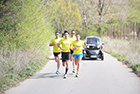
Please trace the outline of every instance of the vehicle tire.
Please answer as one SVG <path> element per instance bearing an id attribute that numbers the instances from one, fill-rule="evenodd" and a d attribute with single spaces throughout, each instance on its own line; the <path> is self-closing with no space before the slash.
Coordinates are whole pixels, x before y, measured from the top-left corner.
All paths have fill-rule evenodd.
<path id="1" fill-rule="evenodd" d="M 84 55 L 82 59 L 83 60 L 85 60 Z"/>
<path id="2" fill-rule="evenodd" d="M 86 60 L 84 53 L 83 56 L 82 60 Z"/>
<path id="3" fill-rule="evenodd" d="M 104 56 L 102 54 L 101 58 L 102 62 L 104 60 Z"/>

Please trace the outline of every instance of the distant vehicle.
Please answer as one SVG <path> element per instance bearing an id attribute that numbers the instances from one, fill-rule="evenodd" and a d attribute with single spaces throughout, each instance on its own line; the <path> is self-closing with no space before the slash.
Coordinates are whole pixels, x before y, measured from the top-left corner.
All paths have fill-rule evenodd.
<path id="1" fill-rule="evenodd" d="M 101 58 L 99 59 L 104 60 L 104 55 L 102 50 L 104 43 L 101 43 L 101 41 L 99 37 L 95 37 L 91 36 L 92 37 L 86 37 L 85 45 L 85 49 L 83 49 L 83 59 L 87 59 L 90 58 L 88 59 L 96 58 L 94 59 Z"/>

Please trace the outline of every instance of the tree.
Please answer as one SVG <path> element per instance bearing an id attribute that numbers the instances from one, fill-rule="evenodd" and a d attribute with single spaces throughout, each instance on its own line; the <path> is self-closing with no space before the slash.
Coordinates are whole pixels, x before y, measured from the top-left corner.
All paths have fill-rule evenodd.
<path id="1" fill-rule="evenodd" d="M 84 3 L 84 10 L 81 10 L 81 11 L 86 11 L 86 13 L 84 15 L 86 16 L 86 20 L 88 24 L 92 24 L 90 26 L 88 25 L 88 28 L 93 28 L 93 27 L 96 27 L 97 28 L 97 30 L 100 35 L 102 33 L 102 26 L 104 23 L 112 23 L 112 22 L 117 22 L 117 21 L 122 22 L 126 20 L 128 16 L 127 15 L 128 12 L 127 12 L 127 10 L 129 7 L 127 6 L 127 1 L 123 1 L 123 0 L 87 0 L 86 1 L 84 0 L 82 1 Z M 83 23 L 85 23 L 85 21 L 83 20 Z M 81 12 L 81 14 L 83 15 L 82 13 L 84 12 Z M 81 16 L 84 17 L 84 18 L 82 18 L 83 19 L 85 18 L 84 16 Z M 82 6 L 81 6 L 82 7 Z M 91 26 L 91 27 L 90 27 Z"/>
<path id="2" fill-rule="evenodd" d="M 73 3 L 72 4 L 70 0 L 67 0 L 63 1 L 65 0 L 60 0 L 54 1 L 52 0 L 50 4 L 48 5 L 47 6 L 47 7 L 51 12 L 48 13 L 51 21 L 53 22 L 53 26 L 55 27 L 57 31 L 63 32 L 65 29 L 69 31 L 70 30 L 75 29 L 79 29 L 79 27 L 81 24 L 81 16 L 80 12 L 78 8 L 78 4 Z"/>
<path id="3" fill-rule="evenodd" d="M 4 7 L 2 12 L 0 15 L 1 18 L 0 23 L 0 47 L 5 45 L 9 45 L 7 46 L 12 49 L 16 47 L 19 48 L 31 49 L 35 48 L 35 49 L 39 48 L 41 49 L 45 49 L 46 47 L 47 41 L 48 43 L 54 31 L 54 28 L 53 28 L 48 16 L 47 11 L 48 11 L 42 0 L 15 0 L 10 0 L 12 1 L 7 1 L 5 5 L 0 4 L 0 5 Z"/>
<path id="4" fill-rule="evenodd" d="M 140 14 L 140 0 L 130 0 L 129 4 L 128 4 L 130 7 L 129 12 L 128 10 L 129 13 L 127 21 L 129 23 L 139 22 L 140 18 L 139 16 Z"/>

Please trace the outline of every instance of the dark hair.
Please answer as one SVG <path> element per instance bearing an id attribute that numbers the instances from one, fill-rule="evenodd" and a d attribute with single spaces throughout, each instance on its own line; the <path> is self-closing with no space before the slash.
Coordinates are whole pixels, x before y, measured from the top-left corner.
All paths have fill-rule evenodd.
<path id="1" fill-rule="evenodd" d="M 64 34 L 65 33 L 62 33 L 62 38 Z"/>
<path id="2" fill-rule="evenodd" d="M 67 33 L 69 34 L 69 32 L 65 30 L 64 33 L 64 34 Z"/>
<path id="3" fill-rule="evenodd" d="M 70 32 L 75 31 L 74 29 Z"/>
<path id="4" fill-rule="evenodd" d="M 56 31 L 55 34 L 60 32 Z"/>
<path id="5" fill-rule="evenodd" d="M 77 33 L 76 36 L 81 34 Z"/>
<path id="6" fill-rule="evenodd" d="M 80 36 L 79 32 L 78 34 L 77 32 L 76 36 L 79 35 Z"/>

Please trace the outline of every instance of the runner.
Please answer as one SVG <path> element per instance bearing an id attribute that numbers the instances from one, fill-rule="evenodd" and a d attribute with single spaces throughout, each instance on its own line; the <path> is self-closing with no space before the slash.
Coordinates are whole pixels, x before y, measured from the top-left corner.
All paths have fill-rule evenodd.
<path id="1" fill-rule="evenodd" d="M 55 59 L 56 64 L 57 62 L 57 69 L 56 74 L 59 74 L 60 62 L 60 57 L 59 57 L 61 50 L 57 45 L 57 44 L 60 40 L 62 38 L 59 38 L 59 32 L 55 32 L 55 38 L 53 38 L 50 42 L 49 46 L 53 46 L 53 52 Z"/>
<path id="2" fill-rule="evenodd" d="M 73 71 L 71 72 L 75 73 L 75 61 L 73 57 L 73 50 L 71 48 L 70 54 L 71 52 L 70 60 L 72 63 L 73 67 Z M 75 34 L 75 30 L 72 30 L 71 32 L 71 36 L 69 38 L 72 42 L 76 40 Z"/>
<path id="3" fill-rule="evenodd" d="M 73 49 L 74 51 L 73 56 L 75 60 L 75 65 L 77 65 L 77 70 L 76 77 L 80 76 L 79 75 L 78 76 L 80 68 L 80 63 L 83 56 L 82 51 L 83 48 L 86 48 L 84 46 L 84 42 L 80 40 L 80 35 L 78 34 L 76 34 L 76 41 L 75 41 L 71 44 L 73 44 Z"/>
<path id="4" fill-rule="evenodd" d="M 58 46 L 62 51 L 62 61 L 64 68 L 66 64 L 66 70 L 64 76 L 65 79 L 67 76 L 67 74 L 69 67 L 70 54 L 70 50 L 72 43 L 70 39 L 69 41 L 68 35 L 69 37 L 69 32 L 68 31 L 64 31 L 65 38 L 61 39 L 58 44 Z M 61 44 L 62 46 L 63 47 L 60 46 Z"/>

